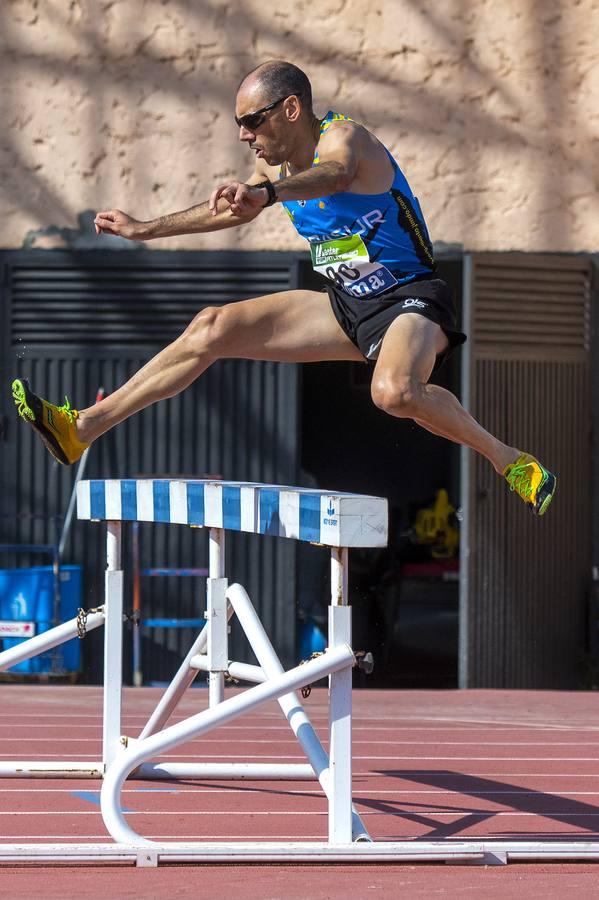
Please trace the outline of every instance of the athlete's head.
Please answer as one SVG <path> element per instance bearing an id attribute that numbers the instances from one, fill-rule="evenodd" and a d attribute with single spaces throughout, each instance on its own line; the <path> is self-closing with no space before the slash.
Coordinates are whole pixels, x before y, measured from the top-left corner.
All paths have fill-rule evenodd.
<path id="1" fill-rule="evenodd" d="M 311 85 L 305 73 L 293 64 L 283 61 L 269 61 L 258 66 L 246 75 L 239 86 L 236 99 L 235 117 L 240 129 L 240 140 L 246 142 L 268 165 L 278 165 L 288 159 L 294 144 L 303 129 L 310 126 L 313 120 Z"/>

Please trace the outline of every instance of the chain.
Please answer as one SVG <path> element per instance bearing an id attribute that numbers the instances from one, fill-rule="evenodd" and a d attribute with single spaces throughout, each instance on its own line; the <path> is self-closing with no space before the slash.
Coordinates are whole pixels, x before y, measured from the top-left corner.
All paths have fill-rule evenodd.
<path id="1" fill-rule="evenodd" d="M 99 613 L 104 611 L 104 605 L 86 610 L 79 608 L 76 616 L 77 630 L 77 635 L 79 639 L 83 639 L 87 635 L 86 626 L 88 617 L 90 614 Z M 137 609 L 123 615 L 123 620 L 132 622 L 137 627 L 140 623 L 140 613 Z"/>
<path id="2" fill-rule="evenodd" d="M 301 694 L 303 699 L 307 699 L 311 696 L 312 686 L 310 685 L 306 685 L 301 688 Z M 300 665 L 302 665 L 309 661 L 317 658 L 323 655 L 323 651 L 315 651 L 305 660 L 300 660 Z"/>
<path id="3" fill-rule="evenodd" d="M 82 608 L 79 608 L 77 614 L 77 635 L 79 639 L 84 639 L 86 632 L 86 625 L 88 616 L 88 612 Z"/>
<path id="4" fill-rule="evenodd" d="M 83 639 L 86 634 L 86 627 L 88 616 L 93 613 L 103 612 L 104 606 L 99 606 L 101 607 L 92 608 L 88 610 L 81 608 L 78 609 L 76 620 L 77 626 L 77 635 L 79 639 Z"/>

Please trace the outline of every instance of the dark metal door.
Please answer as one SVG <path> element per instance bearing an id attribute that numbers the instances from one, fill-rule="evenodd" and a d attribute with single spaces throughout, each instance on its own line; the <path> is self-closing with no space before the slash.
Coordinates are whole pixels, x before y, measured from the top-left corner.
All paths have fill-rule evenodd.
<path id="1" fill-rule="evenodd" d="M 463 399 L 468 407 L 485 428 L 507 443 L 536 455 L 559 476 L 556 496 L 545 518 L 535 519 L 484 459 L 464 450 L 462 473 L 463 530 L 460 629 L 460 686 L 465 687 L 523 688 L 572 688 L 578 685 L 580 658 L 584 646 L 586 596 L 590 571 L 591 418 L 590 411 L 590 261 L 582 256 L 511 254 L 474 254 L 465 260 L 465 318 L 469 339 L 464 359 Z"/>
<path id="2" fill-rule="evenodd" d="M 15 528 L 17 508 L 17 502 L 15 480 L 13 476 L 16 460 L 16 425 L 10 388 L 14 355 L 11 351 L 10 332 L 11 313 L 10 296 L 8 289 L 10 274 L 9 266 L 5 263 L 0 262 L 0 499 L 0 543 L 11 543 L 15 540 L 16 532 Z M 5 566 L 13 560 L 4 555 L 0 559 L 0 566 Z"/>

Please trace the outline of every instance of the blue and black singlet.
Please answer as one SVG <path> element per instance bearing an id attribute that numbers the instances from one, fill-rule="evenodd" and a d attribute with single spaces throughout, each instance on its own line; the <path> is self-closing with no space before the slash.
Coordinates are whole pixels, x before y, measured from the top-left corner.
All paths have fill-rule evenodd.
<path id="1" fill-rule="evenodd" d="M 394 171 L 394 180 L 389 190 L 378 194 L 336 193 L 327 197 L 304 200 L 282 201 L 298 233 L 309 241 L 313 267 L 333 284 L 355 298 L 370 298 L 427 275 L 432 275 L 436 268 L 431 242 L 421 209 L 396 161 L 387 149 Z M 320 124 L 320 136 L 337 120 L 353 121 L 348 117 L 330 110 Z M 314 165 L 319 161 L 316 151 Z"/>

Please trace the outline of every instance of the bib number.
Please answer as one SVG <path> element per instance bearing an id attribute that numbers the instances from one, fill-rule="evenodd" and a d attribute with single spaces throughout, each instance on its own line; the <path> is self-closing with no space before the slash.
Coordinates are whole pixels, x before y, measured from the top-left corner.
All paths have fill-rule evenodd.
<path id="1" fill-rule="evenodd" d="M 347 293 L 357 297 L 372 296 L 387 290 L 398 282 L 390 271 L 380 264 L 371 262 L 366 246 L 359 235 L 350 235 L 332 240 L 313 243 L 310 246 L 313 269 L 325 277 Z"/>

